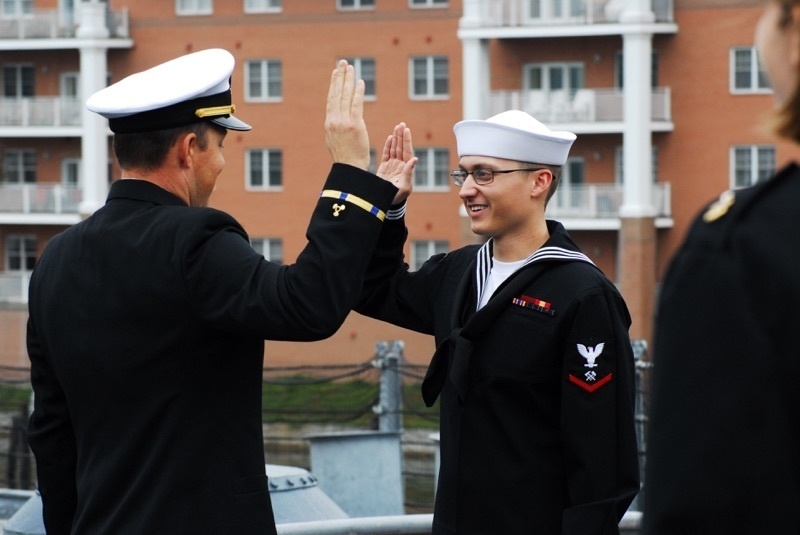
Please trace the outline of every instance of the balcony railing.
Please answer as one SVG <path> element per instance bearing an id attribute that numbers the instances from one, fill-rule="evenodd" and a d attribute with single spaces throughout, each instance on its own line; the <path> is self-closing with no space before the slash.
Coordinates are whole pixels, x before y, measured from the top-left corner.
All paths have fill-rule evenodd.
<path id="1" fill-rule="evenodd" d="M 77 214 L 82 197 L 82 192 L 79 187 L 59 184 L 12 184 L 0 186 L 0 213 L 29 214 Z"/>
<path id="2" fill-rule="evenodd" d="M 19 98 L 0 98 L 0 127 L 38 127 L 81 126 L 82 105 L 78 99 L 63 97 L 23 97 Z"/>
<path id="3" fill-rule="evenodd" d="M 619 17 L 625 6 L 625 0 L 474 0 L 464 0 L 464 14 L 470 16 L 471 25 L 479 27 L 518 27 L 525 26 L 582 25 L 619 23 Z M 652 0 L 652 9 L 656 22 L 673 23 L 674 0 Z"/>
<path id="4" fill-rule="evenodd" d="M 490 116 L 511 109 L 526 111 L 544 123 L 598 123 L 623 121 L 623 89 L 580 89 L 571 91 L 562 90 L 554 91 L 537 90 L 515 91 L 491 91 L 489 106 Z M 671 95 L 670 88 L 654 88 L 651 94 L 652 121 L 671 121 Z"/>
<path id="5" fill-rule="evenodd" d="M 76 37 L 77 23 L 73 14 L 64 11 L 54 10 L 35 10 L 34 12 L 12 16 L 0 16 L 0 39 L 45 39 L 68 38 Z M 129 38 L 129 23 L 127 10 L 113 11 L 109 9 L 106 13 L 106 25 L 111 38 Z"/>
<path id="6" fill-rule="evenodd" d="M 618 184 L 593 184 L 569 185 L 565 183 L 560 185 L 556 193 L 547 206 L 547 216 L 554 218 L 586 218 L 591 219 L 614 218 L 620 217 L 620 207 L 623 201 L 623 186 Z M 655 209 L 655 217 L 671 217 L 671 189 L 669 183 L 659 183 L 653 185 L 652 194 L 652 203 Z"/>
<path id="7" fill-rule="evenodd" d="M 0 302 L 7 303 L 27 303 L 28 299 L 28 288 L 30 277 L 30 272 L 0 272 Z"/>

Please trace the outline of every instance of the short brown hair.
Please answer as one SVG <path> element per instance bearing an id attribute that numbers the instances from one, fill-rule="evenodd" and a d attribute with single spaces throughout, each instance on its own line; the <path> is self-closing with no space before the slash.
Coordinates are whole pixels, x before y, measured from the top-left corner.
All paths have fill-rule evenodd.
<path id="1" fill-rule="evenodd" d="M 550 171 L 553 177 L 552 181 L 547 193 L 545 200 L 545 206 L 546 206 L 555 193 L 560 182 L 560 178 L 563 168 L 563 166 L 525 162 L 517 162 L 520 168 L 525 168 L 546 169 Z"/>
<path id="2" fill-rule="evenodd" d="M 198 139 L 198 143 L 201 149 L 205 149 L 208 141 L 207 135 L 208 129 L 212 127 L 212 123 L 205 121 L 200 121 L 189 125 L 147 132 L 127 133 L 115 133 L 113 141 L 113 147 L 115 156 L 120 167 L 124 169 L 135 169 L 152 170 L 157 168 L 164 163 L 167 153 L 180 136 L 189 133 L 195 133 Z"/>

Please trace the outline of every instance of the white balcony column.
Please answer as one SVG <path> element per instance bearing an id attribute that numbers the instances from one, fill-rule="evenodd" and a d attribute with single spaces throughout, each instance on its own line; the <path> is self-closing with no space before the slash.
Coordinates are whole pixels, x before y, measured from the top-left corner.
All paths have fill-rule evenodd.
<path id="1" fill-rule="evenodd" d="M 653 203 L 652 138 L 651 124 L 652 118 L 652 89 L 651 85 L 652 53 L 652 34 L 647 28 L 655 19 L 648 0 L 626 0 L 624 9 L 620 15 L 620 24 L 623 29 L 623 75 L 624 79 L 623 98 L 624 129 L 623 140 L 624 155 L 623 159 L 624 173 L 623 197 L 620 209 L 620 227 L 617 266 L 617 281 L 619 288 L 627 303 L 632 319 L 631 338 L 643 339 L 651 343 L 656 281 L 657 236 L 655 229 L 655 208 Z"/>
<path id="2" fill-rule="evenodd" d="M 624 180 L 623 201 L 620 211 L 621 217 L 651 217 L 656 215 L 652 200 L 652 149 L 651 145 L 652 91 L 651 77 L 652 65 L 652 33 L 636 30 L 637 23 L 646 24 L 654 22 L 654 16 L 650 6 L 650 0 L 626 0 L 626 6 L 620 17 L 620 23 L 631 25 L 631 29 L 623 35 L 623 73 L 624 78 L 623 99 L 623 118 L 624 122 L 623 153 Z"/>
<path id="3" fill-rule="evenodd" d="M 82 137 L 82 179 L 81 183 L 82 199 L 79 210 L 82 217 L 87 217 L 104 204 L 108 189 L 108 147 L 107 120 L 87 109 L 84 104 L 82 111 L 83 132 Z M 81 101 L 85 103 L 89 96 L 106 86 L 107 72 L 107 49 L 102 40 L 109 38 L 109 32 L 105 24 L 107 5 L 96 0 L 83 0 L 80 4 L 80 21 L 76 35 L 86 43 L 80 50 L 81 90 Z"/>
<path id="4" fill-rule="evenodd" d="M 462 43 L 463 57 L 463 79 L 463 119 L 487 119 L 490 94 L 490 86 L 489 81 L 491 72 L 488 55 L 488 41 L 479 39 L 464 39 Z"/>
<path id="5" fill-rule="evenodd" d="M 490 86 L 489 81 L 491 72 L 489 60 L 488 41 L 484 39 L 462 38 L 462 109 L 463 119 L 487 119 Z M 463 13 L 459 23 L 459 28 L 466 29 L 478 27 L 482 24 L 481 15 L 482 3 L 487 0 L 464 0 Z"/>

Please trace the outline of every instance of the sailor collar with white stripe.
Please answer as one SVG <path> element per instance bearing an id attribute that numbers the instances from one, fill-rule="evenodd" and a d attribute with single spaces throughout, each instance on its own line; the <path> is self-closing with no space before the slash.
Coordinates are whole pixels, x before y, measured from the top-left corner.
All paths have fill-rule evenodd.
<path id="1" fill-rule="evenodd" d="M 558 239 L 563 231 L 561 226 L 557 225 L 549 229 L 551 233 L 551 238 L 547 242 L 528 257 L 514 273 L 535 262 L 550 261 L 580 261 L 595 265 L 584 253 L 556 245 L 548 245 L 549 243 L 563 241 Z M 493 246 L 493 238 L 491 238 L 478 250 L 476 266 L 477 301 L 479 305 L 492 266 Z"/>

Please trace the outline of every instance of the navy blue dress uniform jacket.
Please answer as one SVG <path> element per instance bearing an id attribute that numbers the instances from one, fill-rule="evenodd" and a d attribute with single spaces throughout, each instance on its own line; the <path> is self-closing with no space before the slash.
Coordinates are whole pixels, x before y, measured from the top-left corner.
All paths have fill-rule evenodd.
<path id="1" fill-rule="evenodd" d="M 385 223 L 375 259 L 369 270 L 358 312 L 433 336 L 438 346 L 423 384 L 423 396 L 430 407 L 439 397 L 441 464 L 435 504 L 433 533 L 472 534 L 603 535 L 618 533 L 618 523 L 639 489 L 639 472 L 634 420 L 634 374 L 632 350 L 627 331 L 631 321 L 626 306 L 613 284 L 581 253 L 558 222 L 548 222 L 551 237 L 528 264 L 515 273 L 497 289 L 487 304 L 476 313 L 477 281 L 491 259 L 487 247 L 470 246 L 445 254 L 435 255 L 416 272 L 409 272 L 401 252 L 407 234 L 402 219 Z"/>
<path id="2" fill-rule="evenodd" d="M 644 492 L 644 528 L 649 535 L 736 534 L 800 534 L 800 388 L 797 381 L 800 376 L 800 238 L 800 168 L 792 163 L 765 182 L 725 195 L 698 216 L 665 276 L 656 318 L 653 381 Z"/>
<path id="3" fill-rule="evenodd" d="M 381 228 L 381 220 L 367 210 L 336 197 L 342 192 L 353 194 L 385 211 L 397 191 L 393 185 L 356 168 L 336 163 L 332 169 L 307 230 L 308 243 L 293 266 L 270 263 L 254 251 L 243 228 L 229 214 L 210 208 L 187 207 L 179 198 L 149 182 L 125 179 L 113 183 L 104 208 L 50 240 L 31 277 L 29 304 L 28 345 L 35 405 L 29 425 L 29 441 L 35 455 L 47 533 L 138 535 L 149 533 L 190 534 L 212 533 L 267 534 L 275 531 L 264 461 L 261 404 L 264 340 L 318 341 L 336 332 L 352 307 Z"/>

